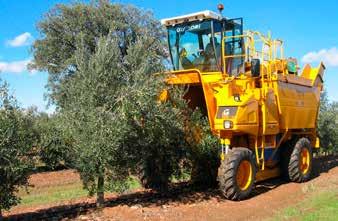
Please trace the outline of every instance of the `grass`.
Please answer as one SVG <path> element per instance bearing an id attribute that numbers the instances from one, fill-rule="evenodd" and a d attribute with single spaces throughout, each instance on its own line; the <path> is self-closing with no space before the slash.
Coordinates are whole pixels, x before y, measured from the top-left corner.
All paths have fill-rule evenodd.
<path id="1" fill-rule="evenodd" d="M 118 181 L 110 183 L 106 183 L 106 189 L 108 192 L 127 193 L 131 192 L 131 191 L 139 188 L 143 186 L 141 184 L 139 181 L 136 177 L 131 176 L 126 179 L 127 180 L 122 181 Z"/>
<path id="2" fill-rule="evenodd" d="M 336 221 L 338 216 L 338 190 L 334 188 L 330 188 L 327 190 L 320 190 L 320 191 L 313 187 L 309 188 L 315 191 L 311 194 L 302 201 L 303 202 L 298 203 L 294 206 L 286 208 L 277 213 L 275 217 L 271 220 L 277 221 L 282 220 L 296 220 L 311 221 L 320 220 L 331 221 Z M 308 194 L 309 191 L 303 189 L 304 194 Z"/>
<path id="3" fill-rule="evenodd" d="M 42 204 L 61 202 L 61 201 L 77 199 L 88 195 L 87 191 L 82 188 L 82 184 L 80 183 L 74 183 L 76 184 L 72 184 L 57 186 L 50 187 L 42 189 L 39 191 L 33 191 L 30 193 L 24 193 L 20 194 L 21 200 L 20 206 L 29 206 L 44 205 Z"/>
<path id="4" fill-rule="evenodd" d="M 129 190 L 132 190 L 137 189 L 142 187 L 142 186 L 138 179 L 133 177 L 130 177 L 130 179 L 128 179 L 128 182 Z"/>
<path id="5" fill-rule="evenodd" d="M 64 201 L 73 200 L 88 196 L 87 190 L 83 189 L 82 183 L 79 179 L 78 181 L 72 183 L 64 184 L 56 186 L 51 186 L 36 188 L 35 187 L 29 188 L 28 194 L 25 190 L 21 189 L 18 195 L 21 197 L 21 202 L 18 206 L 35 206 L 47 204 L 52 203 L 56 203 Z M 115 190 L 122 188 L 122 192 L 127 192 L 142 187 L 136 178 L 130 177 L 125 183 L 113 184 Z"/>

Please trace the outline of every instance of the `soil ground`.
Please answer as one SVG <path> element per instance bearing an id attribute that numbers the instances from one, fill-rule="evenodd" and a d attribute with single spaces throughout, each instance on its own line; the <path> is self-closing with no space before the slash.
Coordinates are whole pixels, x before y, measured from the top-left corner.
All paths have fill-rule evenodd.
<path id="1" fill-rule="evenodd" d="M 214 221 L 223 220 L 261 220 L 270 219 L 285 208 L 298 204 L 306 199 L 310 195 L 324 190 L 328 191 L 332 190 L 335 198 L 338 202 L 338 157 L 325 157 L 320 159 L 316 159 L 314 163 L 314 178 L 309 182 L 300 184 L 294 183 L 286 183 L 280 179 L 274 179 L 262 182 L 257 184 L 253 194 L 249 199 L 238 202 L 234 202 L 223 199 L 219 194 L 217 190 L 193 190 L 189 184 L 183 183 L 173 186 L 170 192 L 165 195 L 153 192 L 149 190 L 136 190 L 131 193 L 121 195 L 111 194 L 106 195 L 106 206 L 100 210 L 95 209 L 95 198 L 82 197 L 72 200 L 33 206 L 25 205 L 20 205 L 5 214 L 6 219 L 13 220 L 23 219 L 28 220 L 33 217 L 37 218 L 39 214 L 47 214 L 52 213 L 56 215 L 47 219 L 66 220 L 147 220 L 153 221 L 164 220 L 187 220 L 185 221 L 206 220 Z M 34 192 L 55 186 L 70 185 L 74 185 L 80 182 L 78 174 L 72 170 L 38 174 L 34 175 L 30 178 L 30 182 L 34 185 Z M 68 211 L 65 216 L 64 210 Z"/>

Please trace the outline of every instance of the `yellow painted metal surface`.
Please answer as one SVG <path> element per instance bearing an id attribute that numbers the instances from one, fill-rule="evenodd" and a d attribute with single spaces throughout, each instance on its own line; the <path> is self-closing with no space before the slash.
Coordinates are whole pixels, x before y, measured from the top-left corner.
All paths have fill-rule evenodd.
<path id="1" fill-rule="evenodd" d="M 316 148 L 320 148 L 320 139 L 317 137 L 316 136 L 316 141 L 314 147 Z"/>

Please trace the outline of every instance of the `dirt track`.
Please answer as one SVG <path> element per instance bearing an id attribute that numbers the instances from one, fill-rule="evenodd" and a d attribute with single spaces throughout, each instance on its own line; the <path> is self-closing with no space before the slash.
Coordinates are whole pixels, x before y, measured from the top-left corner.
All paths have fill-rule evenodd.
<path id="1" fill-rule="evenodd" d="M 293 205 L 302 200 L 306 194 L 312 191 L 310 187 L 314 185 L 320 189 L 333 188 L 338 188 L 338 157 L 330 157 L 315 161 L 314 179 L 306 183 L 301 184 L 291 183 L 286 183 L 279 179 L 275 179 L 258 184 L 251 198 L 247 200 L 239 202 L 234 202 L 225 200 L 219 196 L 218 192 L 214 190 L 202 191 L 194 191 L 188 186 L 184 184 L 174 187 L 170 194 L 165 196 L 147 191 L 138 191 L 130 194 L 117 197 L 113 195 L 107 196 L 107 206 L 101 211 L 94 210 L 94 199 L 81 199 L 75 202 L 64 202 L 71 205 L 72 213 L 67 213 L 62 220 L 148 220 L 152 221 L 163 220 L 209 220 L 213 221 L 220 220 L 261 220 L 272 216 L 279 210 L 288 206 Z M 56 206 L 48 205 L 48 207 L 30 208 L 22 208 L 19 210 L 12 210 L 10 218 L 25 218 L 29 217 L 33 214 L 45 213 L 59 211 L 64 211 L 65 206 Z M 69 177 L 62 173 L 61 177 Z M 19 217 L 13 214 L 21 213 Z"/>

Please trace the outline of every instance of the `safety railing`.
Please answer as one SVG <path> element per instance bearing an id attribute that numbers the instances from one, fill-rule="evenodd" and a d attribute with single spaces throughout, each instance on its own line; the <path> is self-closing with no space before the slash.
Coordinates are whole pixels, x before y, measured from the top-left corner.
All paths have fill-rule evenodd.
<path id="1" fill-rule="evenodd" d="M 253 59 L 260 59 L 263 66 L 265 61 L 266 62 L 283 59 L 284 57 L 283 41 L 276 39 L 275 40 L 271 39 L 271 35 L 265 36 L 258 32 L 254 31 L 246 31 L 246 33 L 242 35 L 230 36 L 224 36 L 222 43 L 223 65 L 223 69 L 224 73 L 227 73 L 227 63 L 230 63 L 226 61 L 229 59 L 243 58 L 245 62 L 243 62 L 243 68 L 246 62 L 249 62 Z M 226 54 L 226 44 L 235 42 L 240 41 L 245 45 L 241 45 L 242 53 L 240 54 Z M 267 71 L 268 73 L 271 71 Z M 231 50 L 234 51 L 234 49 Z"/>

